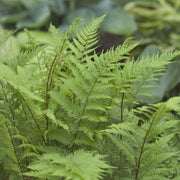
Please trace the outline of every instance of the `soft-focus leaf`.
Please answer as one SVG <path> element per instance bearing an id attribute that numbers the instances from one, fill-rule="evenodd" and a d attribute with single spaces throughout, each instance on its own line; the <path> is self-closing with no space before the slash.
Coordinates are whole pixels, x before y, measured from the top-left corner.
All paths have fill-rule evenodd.
<path id="1" fill-rule="evenodd" d="M 19 54 L 20 50 L 20 48 L 16 39 L 17 38 L 11 37 L 9 37 L 5 43 L 3 43 L 0 47 L 0 62 L 4 62 L 9 63 L 6 61 L 8 61 L 12 62 L 15 57 Z"/>
<path id="2" fill-rule="evenodd" d="M 180 48 L 180 38 L 179 34 L 173 33 L 171 34 L 170 35 L 170 39 L 171 37 L 170 41 L 173 45 L 179 48 Z"/>
<path id="3" fill-rule="evenodd" d="M 107 13 L 107 16 L 102 24 L 101 29 L 102 30 L 106 32 L 114 34 L 125 35 L 130 34 L 136 31 L 137 30 L 137 26 L 135 20 L 129 15 L 121 9 L 117 8 L 112 8 L 114 9 L 110 9 Z"/>
<path id="4" fill-rule="evenodd" d="M 28 9 L 33 9 L 33 8 L 41 3 L 41 0 L 28 0 L 30 1 L 24 0 L 20 0 L 24 6 Z M 46 1 L 44 0 L 43 0 L 44 2 Z"/>
<path id="5" fill-rule="evenodd" d="M 50 11 L 48 6 L 46 5 L 39 5 L 32 9 L 31 13 L 31 17 L 18 22 L 17 24 L 17 28 L 21 28 L 25 27 L 30 28 L 38 28 L 42 26 L 47 22 L 50 17 Z"/>
<path id="6" fill-rule="evenodd" d="M 107 13 L 109 9 L 115 7 L 115 3 L 111 0 L 101 0 L 101 1 L 94 4 L 88 6 L 89 8 L 93 10 L 96 14 L 96 16 L 101 16 L 101 15 L 106 13 L 106 11 Z"/>
<path id="7" fill-rule="evenodd" d="M 147 56 L 151 56 L 156 54 L 159 53 L 159 49 L 157 45 L 153 44 L 151 44 L 147 46 L 143 51 L 140 56 L 140 58 L 144 56 L 144 57 Z"/>
<path id="8" fill-rule="evenodd" d="M 27 17 L 28 13 L 25 11 L 21 11 L 21 12 L 13 14 L 9 14 L 0 16 L 0 22 L 3 23 L 14 23 L 18 21 Z"/>
<path id="9" fill-rule="evenodd" d="M 6 4 L 14 6 L 19 6 L 21 4 L 21 0 L 0 0 Z"/>
<path id="10" fill-rule="evenodd" d="M 66 16 L 64 20 L 63 19 L 64 24 L 71 24 L 75 19 L 81 17 L 79 18 L 83 18 L 87 20 L 93 18 L 91 17 L 95 17 L 95 12 L 92 12 L 94 11 L 87 9 L 89 8 L 80 8 L 78 9 L 77 9 L 71 12 Z"/>
<path id="11" fill-rule="evenodd" d="M 65 4 L 63 0 L 51 0 L 50 2 L 52 7 L 51 7 L 54 13 L 58 14 L 56 15 L 61 15 L 65 14 L 66 10 L 66 8 Z"/>

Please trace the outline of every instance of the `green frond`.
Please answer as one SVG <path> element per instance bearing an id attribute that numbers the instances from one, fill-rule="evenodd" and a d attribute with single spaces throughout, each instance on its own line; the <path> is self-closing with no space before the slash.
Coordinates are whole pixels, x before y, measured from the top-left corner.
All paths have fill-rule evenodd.
<path id="1" fill-rule="evenodd" d="M 135 143 L 136 141 L 134 137 L 134 135 L 139 136 L 139 135 L 136 131 L 137 125 L 133 124 L 135 123 L 130 123 L 126 122 L 128 123 L 111 124 L 113 125 L 109 126 L 109 129 L 102 130 L 102 132 L 109 134 L 119 135 L 123 135 L 122 136 L 127 138 Z"/>
<path id="2" fill-rule="evenodd" d="M 52 92 L 50 94 L 53 100 L 54 99 L 60 106 L 61 104 L 63 109 L 64 107 L 64 109 L 70 117 L 74 118 L 78 118 L 80 113 L 79 107 L 74 104 L 73 106 L 73 102 L 68 97 L 63 95 L 63 94 Z"/>
<path id="3" fill-rule="evenodd" d="M 118 63 L 117 62 L 122 60 L 127 59 L 128 56 L 131 51 L 132 50 L 136 47 L 138 46 L 139 42 L 135 43 L 132 43 L 133 38 L 131 37 L 129 38 L 127 38 L 123 43 L 123 44 L 118 46 L 115 50 L 111 49 L 104 54 L 105 57 L 108 58 L 112 58 L 114 63 Z M 123 62 L 122 66 L 124 64 Z"/>
<path id="4" fill-rule="evenodd" d="M 179 112 L 180 110 L 179 101 L 180 103 L 180 97 L 173 97 L 169 99 L 166 103 L 166 107 L 168 111 L 175 110 L 173 111 Z"/>
<path id="5" fill-rule="evenodd" d="M 64 34 L 61 33 L 58 28 L 57 29 L 54 25 L 50 24 L 49 29 L 49 33 L 48 31 L 49 37 L 47 40 L 47 43 L 57 51 L 60 47 L 60 50 L 63 45 L 64 47 L 65 40 L 66 42 L 69 38 L 69 37 L 74 30 L 75 32 L 75 30 L 79 25 L 82 20 L 81 18 L 77 18 L 69 28 L 69 30 Z"/>
<path id="6" fill-rule="evenodd" d="M 0 148 L 0 152 L 3 152 L 3 154 L 0 153 L 0 161 L 3 165 L 4 170 L 8 172 L 12 172 L 12 174 L 16 175 L 19 179 L 23 179 L 22 164 L 21 164 L 19 155 L 17 152 L 18 145 L 17 147 L 14 140 L 14 136 L 15 137 L 19 139 L 20 136 L 22 140 L 22 136 L 14 135 L 11 131 L 11 126 L 10 128 L 11 123 L 10 121 L 6 119 L 1 115 L 0 118 L 0 139 L 1 143 Z M 24 141 L 24 138 L 23 139 Z"/>
<path id="7" fill-rule="evenodd" d="M 149 159 L 151 161 L 153 157 L 154 157 L 157 153 L 159 157 L 161 155 L 159 154 L 163 147 L 173 138 L 174 134 L 169 134 L 171 135 L 162 136 L 164 137 L 159 138 L 159 140 L 156 140 L 155 143 L 148 144 L 148 143 L 145 145 L 141 160 L 142 166 L 145 162 L 146 164 Z M 161 162 L 160 160 L 159 164 Z M 164 158 L 166 157 L 165 155 Z M 151 163 L 150 164 L 151 166 Z"/>
<path id="8" fill-rule="evenodd" d="M 147 57 L 144 59 L 139 60 L 135 61 L 127 62 L 124 66 L 123 70 L 119 73 L 119 77 L 116 82 L 117 83 L 118 83 L 121 88 L 126 89 L 124 90 L 130 89 L 131 94 L 127 94 L 129 97 L 130 95 L 134 98 L 140 96 L 146 88 L 149 88 L 149 85 L 152 86 L 152 81 L 154 80 L 158 80 L 158 76 L 163 75 L 164 70 L 165 72 L 166 66 L 170 63 L 172 63 L 172 59 L 179 55 L 179 51 L 171 51 L 169 52 L 164 53 L 161 55 L 156 55 L 151 57 Z"/>
<path id="9" fill-rule="evenodd" d="M 151 140 L 159 135 L 163 132 L 168 129 L 176 126 L 179 122 L 179 120 L 172 120 L 165 122 L 161 122 L 157 125 L 153 127 L 152 128 L 150 134 L 150 138 L 148 138 L 148 140 L 149 142 L 151 137 Z"/>
<path id="10" fill-rule="evenodd" d="M 69 42 L 69 46 L 71 50 L 76 56 L 78 59 L 82 61 L 82 58 L 88 54 L 94 51 L 94 47 L 93 49 L 92 47 L 97 44 L 98 40 L 97 36 L 98 34 L 98 32 L 97 31 L 100 24 L 103 20 L 105 17 L 105 15 L 98 18 L 94 18 L 90 20 L 89 21 L 85 26 L 79 29 L 78 30 L 76 33 L 76 37 L 73 38 L 73 43 Z"/>
<path id="11" fill-rule="evenodd" d="M 48 138 L 51 140 L 55 140 L 60 143 L 62 143 L 62 144 L 70 147 L 72 144 L 73 138 L 70 133 L 64 130 L 65 129 L 61 129 L 57 128 L 59 129 L 53 129 L 49 130 L 48 134 Z"/>
<path id="12" fill-rule="evenodd" d="M 57 29 L 54 25 L 50 24 L 49 29 L 49 33 L 48 31 L 49 35 L 48 42 L 51 46 L 56 48 L 56 47 L 60 46 L 59 45 L 62 41 L 63 36 L 64 35 L 60 34 L 59 29 Z"/>
<path id="13" fill-rule="evenodd" d="M 124 154 L 126 158 L 126 159 L 129 163 L 129 166 L 135 167 L 136 162 L 135 155 L 132 148 L 130 146 L 127 142 L 123 141 L 120 140 L 120 137 L 118 138 L 110 134 L 107 134 L 107 135 L 111 140 L 119 149 L 121 151 L 122 151 L 123 156 Z M 120 155 L 121 153 L 121 152 L 119 152 Z"/>
<path id="14" fill-rule="evenodd" d="M 88 130 L 79 128 L 78 130 L 78 134 L 76 138 L 73 142 L 73 145 L 77 145 L 75 146 L 80 147 L 82 146 L 88 148 L 95 149 L 99 149 L 98 145 L 95 140 L 94 142 L 94 140 L 93 138 L 94 136 L 92 138 L 92 134 L 94 135 L 94 134 L 93 130 L 91 133 L 89 129 Z"/>
<path id="15" fill-rule="evenodd" d="M 28 84 L 23 77 L 18 76 L 16 73 L 7 66 L 1 63 L 0 64 L 0 80 L 4 80 L 8 82 L 13 88 L 19 91 L 23 94 L 29 98 L 31 98 L 38 101 L 43 102 L 45 101 L 41 98 L 35 95 L 30 91 L 30 87 L 28 87 Z"/>
<path id="16" fill-rule="evenodd" d="M 66 179 L 83 180 L 81 179 L 94 180 L 102 179 L 102 174 L 111 168 L 104 160 L 105 157 L 101 155 L 89 152 L 87 152 L 83 150 L 80 150 L 76 151 L 72 154 L 65 156 L 63 156 L 59 154 L 45 154 L 41 157 L 39 161 L 29 166 L 28 168 L 32 170 L 29 172 L 25 173 L 25 175 L 42 178 L 46 178 L 48 177 L 51 179 L 59 177 L 63 177 Z"/>
<path id="17" fill-rule="evenodd" d="M 64 123 L 64 122 L 59 119 L 56 119 L 56 118 L 53 112 L 49 109 L 50 110 L 45 110 L 44 113 L 48 118 L 52 120 L 53 124 L 54 124 L 65 129 L 67 131 L 69 131 L 69 129 L 68 125 Z"/>
<path id="18" fill-rule="evenodd" d="M 159 169 L 158 167 L 158 171 L 153 169 L 152 167 L 157 165 L 158 164 L 159 164 L 170 158 L 173 158 L 173 156 L 175 157 L 177 153 L 165 153 L 158 155 L 154 155 L 154 156 L 148 159 L 148 160 L 143 163 L 142 164 L 141 168 L 143 169 L 143 173 L 140 175 L 143 177 L 152 176 L 156 173 L 160 175 L 160 174 L 164 173 L 165 170 L 164 169 L 160 167 Z M 167 168 L 166 170 L 168 170 Z"/>
<path id="19" fill-rule="evenodd" d="M 45 50 L 46 46 L 38 46 L 38 45 L 35 47 L 29 48 L 25 51 L 23 51 L 20 53 L 19 54 L 14 60 L 13 65 L 15 66 L 15 70 L 19 64 L 19 66 L 24 66 L 29 63 L 29 62 L 35 58 L 44 50 Z"/>

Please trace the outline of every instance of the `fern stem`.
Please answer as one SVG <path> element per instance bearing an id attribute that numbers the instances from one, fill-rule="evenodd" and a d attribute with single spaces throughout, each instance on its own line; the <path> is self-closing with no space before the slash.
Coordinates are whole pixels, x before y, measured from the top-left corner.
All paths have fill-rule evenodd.
<path id="1" fill-rule="evenodd" d="M 57 54 L 56 54 L 54 59 L 52 63 L 49 71 L 47 80 L 46 85 L 46 111 L 48 109 L 49 103 L 49 96 L 48 92 L 49 92 L 51 87 L 50 87 L 49 83 L 51 78 L 51 73 L 53 69 L 53 67 L 57 57 Z M 46 121 L 46 130 L 48 130 L 49 122 L 49 118 L 46 116 L 45 115 Z"/>
<path id="2" fill-rule="evenodd" d="M 37 121 L 36 120 L 32 111 L 28 104 L 27 105 L 26 101 L 19 91 L 17 91 L 21 97 L 24 102 L 32 117 L 35 123 L 38 130 L 42 130 L 41 129 Z M 43 136 L 42 137 L 43 141 L 46 145 L 47 144 Z"/>
<path id="3" fill-rule="evenodd" d="M 38 130 L 40 130 L 40 128 L 37 122 L 31 109 L 29 106 L 26 102 L 26 101 L 19 91 L 18 92 L 19 94 L 23 100 L 31 115 L 36 125 Z"/>
<path id="4" fill-rule="evenodd" d="M 4 88 L 3 84 L 0 80 L 0 84 L 2 88 L 5 99 L 5 100 L 8 105 L 8 109 L 9 108 L 13 121 L 15 118 L 14 111 L 12 109 L 10 105 L 6 94 Z"/>
<path id="5" fill-rule="evenodd" d="M 121 101 L 121 123 L 123 123 L 123 105 L 125 93 L 123 91 Z M 120 136 L 120 140 L 122 140 L 122 133 Z"/>
<path id="6" fill-rule="evenodd" d="M 28 118 L 26 111 L 25 110 L 24 103 L 23 105 L 21 98 L 20 100 L 22 105 L 23 113 L 24 111 L 26 121 L 28 121 L 28 119 L 27 116 Z M 28 162 L 26 158 L 26 166 L 28 166 Z M 24 147 L 23 149 L 22 147 L 24 153 L 25 150 Z"/>
<path id="7" fill-rule="evenodd" d="M 28 105 L 26 104 L 27 107 L 36 125 L 39 131 L 40 130 L 41 130 L 35 118 L 33 113 L 32 112 L 32 111 Z M 46 142 L 43 136 L 42 137 L 43 141 L 46 145 Z"/>
<path id="8" fill-rule="evenodd" d="M 22 107 L 25 117 L 26 121 L 28 121 L 28 117 L 27 119 L 28 116 L 26 111 L 25 110 L 24 104 L 23 104 L 22 100 L 20 100 L 22 105 Z"/>
<path id="9" fill-rule="evenodd" d="M 55 70 L 56 67 L 58 63 L 56 63 L 56 62 L 58 55 L 58 54 L 56 54 L 54 59 L 51 65 L 48 75 L 46 86 L 46 110 L 48 109 L 49 103 L 49 96 L 48 92 L 50 91 L 52 84 L 53 77 Z M 64 48 L 64 45 L 67 39 L 68 38 L 64 38 L 62 46 L 59 54 L 60 54 L 61 55 Z M 49 119 L 46 115 L 46 130 L 48 130 L 49 126 Z M 68 37 L 68 34 L 67 35 Z"/>
<path id="10" fill-rule="evenodd" d="M 86 108 L 87 105 L 89 100 L 89 96 L 90 96 L 97 82 L 97 79 L 96 79 L 89 92 L 86 99 L 82 112 L 80 116 L 80 118 L 77 129 L 74 136 L 74 142 L 78 134 L 78 130 L 80 126 L 82 121 L 81 117 L 84 115 Z M 75 142 L 74 144 L 73 142 L 72 149 L 72 153 L 74 150 Z"/>
<path id="11" fill-rule="evenodd" d="M 100 121 L 99 123 L 98 121 L 96 129 L 98 130 L 100 125 Z M 113 102 L 113 100 L 111 100 L 108 106 L 111 106 Z M 103 114 L 103 117 L 106 113 L 105 111 Z M 110 97 L 113 99 L 115 96 Z M 93 137 L 94 139 L 94 136 Z"/>
<path id="12" fill-rule="evenodd" d="M 25 178 L 23 174 L 23 171 L 21 166 L 20 161 L 18 157 L 14 142 L 13 141 L 11 133 L 9 128 L 7 124 L 6 125 L 8 132 L 11 142 L 13 149 L 16 159 L 19 169 L 21 173 L 22 179 L 25 180 Z"/>
<path id="13" fill-rule="evenodd" d="M 140 168 L 141 160 L 144 149 L 145 144 L 148 136 L 152 127 L 154 121 L 154 117 L 152 121 L 153 122 L 151 122 L 147 132 L 146 133 L 142 144 L 140 154 L 138 160 L 137 168 L 135 176 L 135 180 L 139 179 L 138 178 L 138 176 Z"/>
<path id="14" fill-rule="evenodd" d="M 57 54 L 56 54 L 53 60 L 49 71 L 47 80 L 46 85 L 46 108 L 48 108 L 48 102 L 49 98 L 48 100 L 49 95 L 48 97 L 48 90 L 49 92 L 51 87 L 49 82 L 51 81 L 51 75 L 53 74 L 51 74 L 53 70 L 53 67 L 55 63 L 57 56 Z"/>
<path id="15" fill-rule="evenodd" d="M 52 75 L 51 75 L 51 80 L 50 80 L 49 90 L 50 90 L 52 84 L 53 77 L 55 69 L 58 63 L 55 64 L 58 54 L 56 54 L 56 58 L 54 59 L 54 62 L 52 62 L 51 67 L 52 67 Z M 67 41 L 68 38 L 67 38 L 69 34 L 69 32 L 67 32 L 67 34 L 66 34 L 66 38 L 65 37 L 62 44 L 62 46 L 60 50 L 60 52 L 59 55 L 62 55 L 62 54 L 66 40 Z M 55 65 L 54 64 L 55 64 Z"/>

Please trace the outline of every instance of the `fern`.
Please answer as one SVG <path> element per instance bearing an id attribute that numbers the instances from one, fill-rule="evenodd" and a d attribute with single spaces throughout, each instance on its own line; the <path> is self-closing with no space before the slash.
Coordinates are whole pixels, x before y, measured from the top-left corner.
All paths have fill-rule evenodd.
<path id="1" fill-rule="evenodd" d="M 74 152 L 74 154 L 70 154 L 66 156 L 62 156 L 58 154 L 47 154 L 41 157 L 39 161 L 39 162 L 33 164 L 33 165 L 29 166 L 30 169 L 34 170 L 33 172 L 29 173 L 24 173 L 27 175 L 43 178 L 55 179 L 60 176 L 62 177 L 66 177 L 66 179 L 72 179 L 81 180 L 85 179 L 89 180 L 102 179 L 102 174 L 106 172 L 105 169 L 112 168 L 109 166 L 102 160 L 104 157 L 100 155 L 88 152 L 86 152 L 82 150 L 79 150 Z M 51 162 L 52 166 L 50 168 L 49 165 Z M 92 162 L 96 163 L 94 164 L 90 163 Z"/>
<path id="2" fill-rule="evenodd" d="M 77 179 L 97 180 L 102 179 L 143 179 L 179 179 L 179 163 L 180 157 L 179 150 L 179 129 L 180 97 L 174 97 L 165 102 L 144 105 L 140 104 L 140 99 L 151 95 L 143 92 L 147 88 L 152 87 L 151 81 L 158 80 L 159 76 L 163 75 L 166 68 L 173 58 L 179 55 L 180 51 L 172 51 L 139 60 L 130 60 L 129 55 L 134 48 L 138 46 L 138 43 L 132 43 L 132 38 L 128 38 L 124 43 L 116 48 L 96 54 L 95 50 L 98 39 L 98 28 L 105 17 L 104 16 L 87 21 L 86 25 L 81 25 L 81 19 L 77 19 L 64 35 L 51 24 L 46 39 L 39 43 L 26 29 L 29 39 L 27 48 L 14 57 L 14 62 L 7 63 L 4 55 L 0 60 L 0 132 L 0 161 L 1 179 Z"/>
<path id="3" fill-rule="evenodd" d="M 35 157 L 36 159 L 37 155 L 34 152 L 36 151 L 34 147 L 30 144 L 28 144 L 27 140 L 24 136 L 20 135 L 17 128 L 12 125 L 10 121 L 1 116 L 0 119 L 0 134 L 1 146 L 0 148 L 1 150 L 0 162 L 3 163 L 3 167 L 6 173 L 10 174 L 11 176 L 11 178 L 25 179 L 25 177 L 23 174 L 26 163 L 26 157 Z M 4 159 L 7 159 L 5 162 Z"/>

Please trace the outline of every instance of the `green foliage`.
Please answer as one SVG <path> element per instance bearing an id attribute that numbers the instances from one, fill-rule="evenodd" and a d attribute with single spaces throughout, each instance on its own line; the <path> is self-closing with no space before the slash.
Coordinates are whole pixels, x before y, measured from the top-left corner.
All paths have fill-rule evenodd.
<path id="1" fill-rule="evenodd" d="M 45 178 L 54 179 L 58 177 L 66 177 L 66 179 L 73 179 L 80 180 L 84 179 L 91 180 L 102 179 L 102 174 L 106 172 L 104 169 L 111 168 L 111 167 L 101 160 L 105 158 L 101 155 L 96 155 L 91 152 L 86 152 L 83 150 L 78 150 L 74 152 L 75 153 L 67 156 L 62 156 L 58 153 L 48 154 L 43 155 L 40 160 L 36 163 L 28 167 L 30 168 L 30 169 L 35 171 L 29 173 L 25 173 L 25 175 L 37 177 L 41 178 Z M 51 167 L 48 165 L 51 164 Z"/>
<path id="2" fill-rule="evenodd" d="M 179 1 L 170 0 L 166 0 L 144 1 L 139 0 L 137 1 L 132 1 L 128 3 L 124 6 L 124 10 L 134 16 L 138 25 L 138 31 L 136 35 L 138 39 L 144 38 L 142 44 L 142 48 L 146 47 L 144 51 L 149 54 L 156 53 L 152 51 L 155 46 L 157 50 L 162 53 L 165 51 L 163 50 L 179 48 L 180 46 L 179 40 L 179 36 L 180 30 L 178 25 L 180 21 L 180 12 L 179 14 L 180 6 Z M 148 90 L 153 96 L 152 98 L 146 98 L 145 103 L 153 102 L 153 103 L 161 101 L 163 99 L 167 99 L 174 95 L 179 95 L 179 88 L 180 78 L 179 67 L 180 67 L 178 59 L 176 59 L 176 62 L 168 66 L 166 73 L 166 77 L 160 77 L 158 82 L 151 82 L 156 88 Z"/>
<path id="3" fill-rule="evenodd" d="M 115 0 L 93 0 L 89 1 L 73 0 L 33 0 L 29 1 L 23 0 L 17 0 L 13 1 L 5 0 L 0 0 L 0 9 L 1 13 L 0 22 L 2 24 L 6 27 L 27 28 L 35 29 L 43 27 L 43 28 L 47 29 L 50 21 L 57 25 L 63 30 L 67 30 L 74 20 L 79 17 L 83 18 L 87 20 L 94 17 L 99 16 L 102 14 L 107 13 L 107 17 L 100 28 L 104 31 L 109 33 L 125 35 L 135 32 L 137 30 L 137 26 L 133 18 L 126 13 L 122 8 L 123 2 L 119 3 L 113 1 Z"/>
<path id="4" fill-rule="evenodd" d="M 98 28 L 106 16 L 90 19 L 83 27 L 80 19 L 75 20 L 67 32 L 63 34 L 51 24 L 46 38 L 42 41 L 26 30 L 29 38 L 25 49 L 13 55 L 13 61 L 9 61 L 9 56 L 0 56 L 0 171 L 0 179 L 54 179 L 92 180 L 105 179 L 168 179 L 179 178 L 179 163 L 180 157 L 178 149 L 179 145 L 179 129 L 180 97 L 175 97 L 161 103 L 142 106 L 139 99 L 151 95 L 144 91 L 151 87 L 150 81 L 157 81 L 159 76 L 163 75 L 168 64 L 172 63 L 172 59 L 179 55 L 180 51 L 171 51 L 138 60 L 131 60 L 129 56 L 131 52 L 138 44 L 132 43 L 132 38 L 127 39 L 124 43 L 116 48 L 98 54 L 94 52 L 98 37 Z M 1 43 L 1 47 L 5 46 L 5 41 Z M 6 31 L 3 31 L 4 37 L 6 37 Z M 4 40 L 8 41 L 9 36 Z"/>
<path id="5" fill-rule="evenodd" d="M 133 1 L 128 3 L 124 8 L 127 11 L 135 16 L 136 20 L 138 23 L 139 30 L 147 39 L 150 42 L 158 44 L 161 44 L 161 46 L 175 46 L 179 47 L 178 42 L 179 28 L 176 24 L 180 22 L 180 13 L 179 15 L 180 6 L 179 1 L 169 0 L 164 0 L 148 1 L 144 2 L 144 1 L 139 0 L 137 1 Z"/>
<path id="6" fill-rule="evenodd" d="M 8 1 L 2 0 L 0 1 L 1 7 L 1 15 L 0 22 L 6 24 L 15 24 L 17 28 L 21 28 L 25 27 L 30 28 L 37 28 L 41 27 L 45 24 L 47 23 L 51 16 L 51 12 L 62 16 L 66 12 L 66 8 L 63 0 L 54 0 L 50 1 L 44 0 L 33 0 L 29 1 L 23 0 Z"/>

